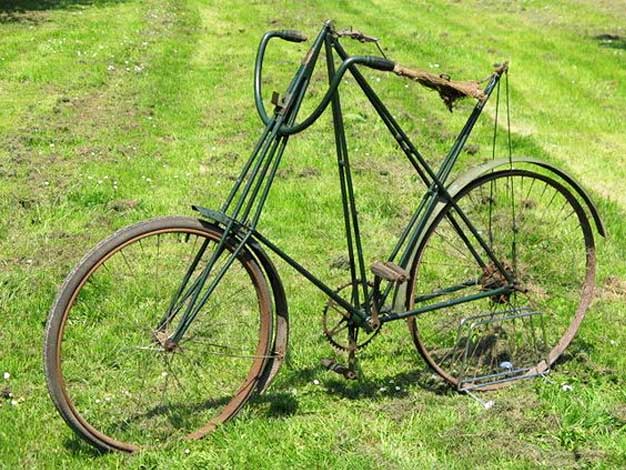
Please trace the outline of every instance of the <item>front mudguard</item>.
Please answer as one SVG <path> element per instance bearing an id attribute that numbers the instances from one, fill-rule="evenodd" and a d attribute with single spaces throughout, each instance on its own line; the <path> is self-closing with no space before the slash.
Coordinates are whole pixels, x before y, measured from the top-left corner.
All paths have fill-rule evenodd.
<path id="1" fill-rule="evenodd" d="M 274 300 L 274 338 L 271 353 L 261 375 L 257 389 L 259 393 L 265 392 L 269 387 L 285 359 L 287 352 L 288 345 L 289 327 L 288 306 L 284 289 L 281 279 L 273 263 L 256 240 L 252 240 L 249 244 L 252 252 L 261 265 L 270 283 Z"/>
<path id="2" fill-rule="evenodd" d="M 555 176 L 578 197 L 579 201 L 586 212 L 594 221 L 598 234 L 605 238 L 606 232 L 598 210 L 586 191 L 573 177 L 561 169 L 547 162 L 528 157 L 518 157 L 509 162 L 508 158 L 488 161 L 467 171 L 456 178 L 446 189 L 453 199 L 469 184 L 476 179 L 488 173 L 506 166 L 516 168 L 539 167 Z M 398 312 L 406 310 L 407 302 L 408 281 L 397 286 L 394 293 L 393 310 Z M 415 244 L 406 268 L 412 267 L 418 249 L 421 245 L 423 235 L 422 233 Z M 439 202 L 435 208 L 426 225 L 428 227 L 445 206 L 445 202 Z"/>
<path id="3" fill-rule="evenodd" d="M 288 304 L 281 279 L 273 263 L 261 246 L 254 238 L 254 232 L 252 237 L 248 240 L 247 245 L 250 251 L 262 268 L 271 288 L 274 303 L 273 320 L 273 337 L 272 348 L 259 379 L 257 390 L 260 394 L 265 392 L 269 387 L 285 359 L 287 353 L 289 329 Z M 227 226 L 231 220 L 219 212 L 197 206 L 191 207 L 200 213 L 203 218 L 222 226 Z M 238 230 L 238 226 L 234 226 L 235 230 Z M 236 231 L 235 237 L 239 236 Z"/>

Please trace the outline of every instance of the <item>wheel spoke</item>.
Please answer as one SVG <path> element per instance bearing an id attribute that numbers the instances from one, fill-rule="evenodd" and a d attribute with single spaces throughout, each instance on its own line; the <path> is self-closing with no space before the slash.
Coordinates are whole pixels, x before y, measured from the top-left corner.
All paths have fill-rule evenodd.
<path id="1" fill-rule="evenodd" d="M 84 437 L 93 442 L 105 442 L 109 447 L 148 446 L 187 435 L 204 428 L 207 422 L 219 423 L 234 414 L 248 397 L 251 386 L 261 375 L 264 359 L 271 357 L 271 297 L 261 269 L 251 257 L 238 256 L 179 345 L 168 343 L 171 327 L 154 332 L 201 243 L 216 246 L 221 236 L 219 229 L 209 228 L 194 219 L 176 219 L 147 222 L 120 232 L 97 248 L 96 254 L 84 258 L 91 264 L 75 271 L 88 273 L 87 278 L 70 282 L 68 289 L 80 288 L 64 297 L 75 299 L 71 304 L 59 304 L 49 320 L 63 326 L 51 330 L 64 332 L 61 339 L 51 336 L 46 340 L 51 344 L 60 344 L 53 356 L 61 365 L 62 382 L 50 388 L 61 390 L 57 398 L 68 421 L 87 422 L 92 427 L 84 432 Z M 199 264 L 195 270 L 193 281 L 205 264 Z M 179 311 L 185 303 L 175 306 Z M 46 368 L 55 367 L 47 361 Z M 92 435 L 91 428 L 99 432 Z"/>
<path id="2" fill-rule="evenodd" d="M 528 289 L 526 293 L 517 292 L 451 306 L 409 320 L 410 330 L 419 349 L 428 363 L 450 383 L 455 384 L 467 374 L 471 380 L 488 380 L 480 377 L 504 372 L 501 363 L 534 370 L 547 356 L 553 362 L 567 344 L 579 322 L 574 316 L 582 316 L 589 302 L 582 297 L 588 283 L 593 283 L 592 260 L 593 243 L 589 222 L 576 199 L 564 186 L 548 177 L 526 170 L 514 169 L 491 173 L 471 183 L 457 196 L 456 203 L 469 218 L 480 233 L 489 233 L 490 246 L 500 263 L 511 267 L 514 277 L 520 286 Z M 471 259 L 462 239 L 447 222 L 446 211 L 454 209 L 450 205 L 437 216 L 428 230 L 422 250 L 414 259 L 420 264 L 412 281 L 412 301 L 418 291 L 422 296 L 455 285 L 458 279 L 467 279 L 468 272 L 481 273 L 480 267 Z M 439 297 L 419 305 L 431 304 L 443 298 Z M 488 281 L 506 283 L 490 276 Z M 444 298 L 459 294 L 449 293 Z M 485 288 L 479 284 L 477 290 Z"/>

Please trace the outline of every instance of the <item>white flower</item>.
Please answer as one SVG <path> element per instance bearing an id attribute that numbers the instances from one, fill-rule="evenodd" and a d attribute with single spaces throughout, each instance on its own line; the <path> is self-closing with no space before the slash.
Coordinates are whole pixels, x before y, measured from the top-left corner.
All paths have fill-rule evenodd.
<path id="1" fill-rule="evenodd" d="M 18 401 L 14 399 L 13 398 L 10 402 L 10 403 L 12 406 L 16 406 L 18 405 Z"/>
<path id="2" fill-rule="evenodd" d="M 397 386 L 395 388 L 396 391 L 400 391 L 401 389 L 401 387 Z"/>
<path id="3" fill-rule="evenodd" d="M 381 387 L 379 390 L 379 392 L 384 392 L 388 389 L 385 387 Z"/>
<path id="4" fill-rule="evenodd" d="M 568 392 L 572 391 L 573 390 L 573 386 L 569 384 L 563 384 L 561 388 L 563 391 Z"/>
<path id="5" fill-rule="evenodd" d="M 3 377 L 5 380 L 9 380 L 11 376 L 12 375 L 8 372 L 4 372 Z"/>
<path id="6" fill-rule="evenodd" d="M 314 385 L 319 385 L 320 383 L 318 379 L 314 379 L 313 382 Z"/>

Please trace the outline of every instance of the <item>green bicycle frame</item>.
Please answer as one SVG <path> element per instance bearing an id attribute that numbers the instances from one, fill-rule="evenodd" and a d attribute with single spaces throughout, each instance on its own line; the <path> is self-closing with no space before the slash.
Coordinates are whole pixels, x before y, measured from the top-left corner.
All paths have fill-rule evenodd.
<path id="1" fill-rule="evenodd" d="M 196 255 L 160 323 L 159 328 L 164 328 L 182 311 L 181 318 L 170 339 L 178 342 L 242 249 L 252 239 L 266 247 L 286 262 L 347 311 L 357 325 L 370 332 L 373 309 L 381 313 L 381 323 L 417 315 L 480 298 L 505 294 L 513 291 L 513 279 L 467 216 L 456 204 L 446 189 L 446 182 L 488 98 L 499 82 L 502 72 L 498 71 L 491 75 L 484 90 L 486 98 L 477 103 L 436 173 L 428 164 L 360 72 L 358 65 L 390 72 L 396 64 L 380 57 L 366 56 L 350 56 L 341 45 L 331 23 L 325 22 L 282 98 L 275 94 L 272 100 L 275 107 L 271 118 L 267 113 L 262 100 L 261 79 L 264 52 L 270 40 L 277 37 L 292 42 L 300 42 L 307 39 L 295 31 L 277 31 L 266 33 L 261 41 L 256 61 L 254 87 L 256 106 L 265 128 L 229 194 L 219 211 L 193 206 L 201 215 L 223 226 L 224 233 L 206 266 L 194 280 L 192 275 L 206 251 L 208 243 L 203 244 Z M 481 268 L 492 262 L 508 282 L 508 286 L 491 289 L 402 312 L 384 311 L 384 306 L 393 288 L 392 282 L 380 291 L 381 278 L 375 278 L 374 289 L 369 283 L 365 265 L 340 99 L 338 88 L 344 75 L 349 72 L 383 121 L 427 189 L 388 258 L 402 268 L 407 268 L 411 255 L 438 203 L 448 203 L 455 211 L 445 215 Z M 346 300 L 294 259 L 257 231 L 257 225 L 290 136 L 303 131 L 315 122 L 329 106 L 331 106 L 352 290 L 350 302 Z M 323 49 L 325 55 L 329 82 L 328 90 L 315 110 L 303 122 L 295 122 L 317 61 Z M 479 281 L 474 279 L 416 298 L 417 303 L 477 285 Z M 226 242 L 235 246 L 219 269 L 214 271 L 217 262 L 225 251 Z M 335 70 L 335 56 L 342 61 Z M 486 255 L 487 261 L 479 254 L 480 249 Z"/>

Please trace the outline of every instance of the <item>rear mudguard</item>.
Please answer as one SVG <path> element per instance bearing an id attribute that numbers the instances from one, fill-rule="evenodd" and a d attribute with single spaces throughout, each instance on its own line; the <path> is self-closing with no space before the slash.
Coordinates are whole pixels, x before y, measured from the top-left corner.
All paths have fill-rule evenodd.
<path id="1" fill-rule="evenodd" d="M 258 393 L 265 392 L 278 372 L 287 354 L 289 330 L 288 305 L 282 281 L 273 263 L 261 246 L 253 237 L 246 243 L 249 250 L 262 268 L 271 288 L 274 303 L 273 320 L 273 336 L 272 349 L 261 374 L 257 388 Z M 218 224 L 225 225 L 230 221 L 222 214 L 202 207 L 192 206 L 194 210 L 198 211 L 205 219 Z"/>
<path id="2" fill-rule="evenodd" d="M 467 171 L 456 178 L 447 188 L 448 192 L 452 198 L 456 197 L 470 182 L 492 171 L 502 169 L 512 164 L 513 168 L 539 167 L 555 176 L 578 197 L 587 213 L 593 220 L 599 233 L 603 238 L 607 235 L 598 211 L 588 194 L 576 180 L 566 172 L 551 164 L 534 158 L 519 157 L 512 159 L 511 164 L 508 158 L 488 161 Z M 408 283 L 406 282 L 397 286 L 394 295 L 393 310 L 398 312 L 405 311 L 407 307 L 406 300 Z M 407 269 L 412 266 L 418 249 L 422 242 L 421 236 L 415 245 L 408 262 Z M 445 206 L 444 202 L 438 203 L 430 217 L 432 222 Z M 426 226 L 430 225 L 430 221 Z"/>

